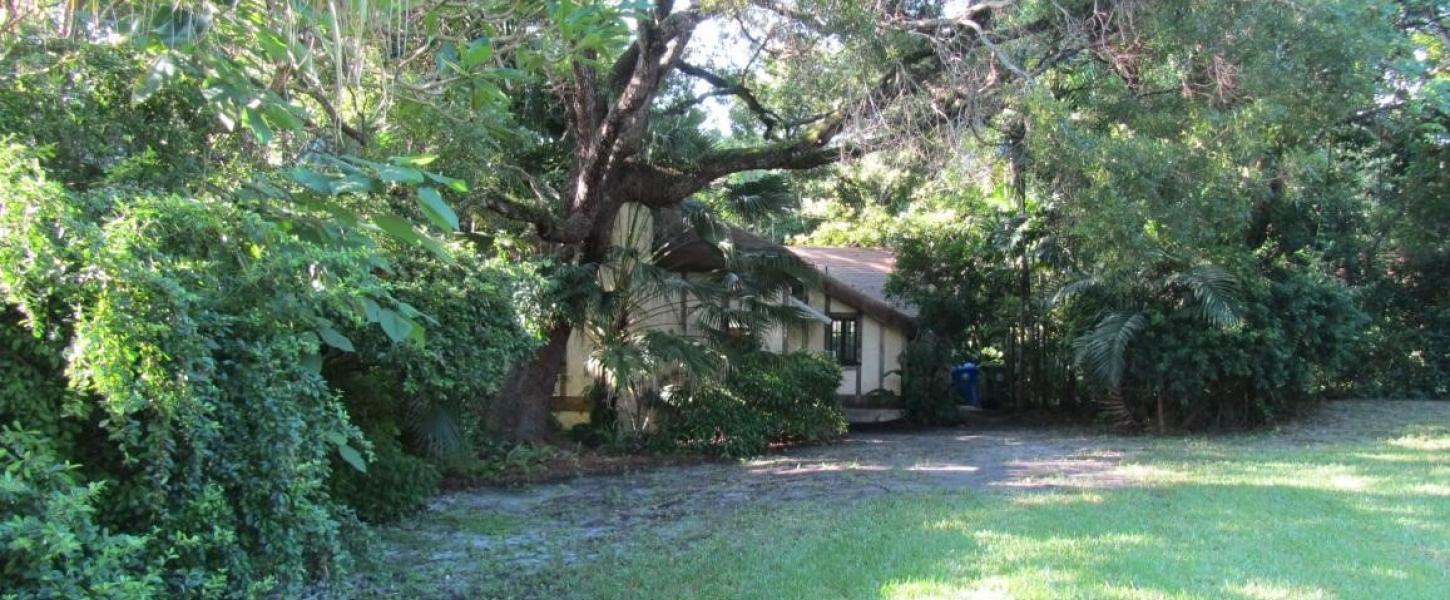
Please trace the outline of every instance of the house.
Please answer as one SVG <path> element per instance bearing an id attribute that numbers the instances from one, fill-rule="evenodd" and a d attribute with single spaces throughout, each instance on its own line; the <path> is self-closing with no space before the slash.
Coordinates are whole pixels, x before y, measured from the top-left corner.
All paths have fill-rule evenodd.
<path id="1" fill-rule="evenodd" d="M 830 353 L 841 364 L 843 374 L 837 392 L 849 420 L 856 422 L 888 420 L 900 417 L 899 403 L 894 402 L 902 390 L 900 357 L 915 328 L 916 308 L 886 297 L 884 288 L 896 262 L 890 250 L 859 248 L 781 246 L 738 228 L 729 232 L 733 243 L 740 248 L 785 250 L 816 272 L 820 285 L 788 300 L 812 316 L 814 320 L 772 328 L 763 336 L 766 350 L 776 352 L 805 350 Z M 658 263 L 687 277 L 721 267 L 718 257 L 708 245 L 691 234 L 679 235 L 678 215 L 627 205 L 616 219 L 615 240 L 649 238 L 662 257 Z M 590 346 L 577 331 L 571 337 L 555 395 L 554 413 L 566 428 L 588 420 L 589 408 L 584 397 L 592 380 L 587 368 Z M 690 316 L 693 299 L 679 298 L 676 305 L 652 307 L 645 311 L 652 316 L 647 326 L 686 336 L 695 334 Z"/>

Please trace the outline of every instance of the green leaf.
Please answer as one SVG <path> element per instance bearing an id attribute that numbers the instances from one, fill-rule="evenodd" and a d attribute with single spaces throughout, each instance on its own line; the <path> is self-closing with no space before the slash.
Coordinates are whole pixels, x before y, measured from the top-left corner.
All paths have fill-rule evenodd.
<path id="1" fill-rule="evenodd" d="M 431 187 L 422 187 L 417 190 L 417 197 L 426 216 L 435 224 L 448 231 L 458 231 L 459 221 L 457 214 L 447 204 L 436 189 Z"/>
<path id="2" fill-rule="evenodd" d="M 377 322 L 379 318 L 379 315 L 381 308 L 372 298 L 362 297 L 363 311 L 366 319 L 370 322 Z"/>
<path id="3" fill-rule="evenodd" d="M 450 252 L 442 243 L 430 236 L 424 235 L 420 235 L 420 244 L 446 263 L 451 264 L 454 259 Z"/>
<path id="4" fill-rule="evenodd" d="M 329 178 L 306 167 L 299 166 L 292 169 L 289 173 L 289 177 L 298 183 L 311 190 L 320 193 L 330 195 L 333 193 L 333 186 Z"/>
<path id="5" fill-rule="evenodd" d="M 379 165 L 377 172 L 380 179 L 384 181 L 390 182 L 411 183 L 415 184 L 424 182 L 424 174 L 420 171 L 411 167 L 392 165 Z"/>
<path id="6" fill-rule="evenodd" d="M 420 167 L 424 167 L 432 163 L 437 159 L 437 155 L 428 155 L 395 156 L 388 159 L 394 164 L 402 166 Z"/>
<path id="7" fill-rule="evenodd" d="M 321 372 L 323 364 L 321 356 L 317 354 L 313 354 L 303 358 L 302 365 L 308 372 L 316 374 Z"/>
<path id="8" fill-rule="evenodd" d="M 392 214 L 382 214 L 373 216 L 372 222 L 386 233 L 396 239 L 412 244 L 422 244 L 422 239 L 407 220 Z"/>
<path id="9" fill-rule="evenodd" d="M 263 109 L 268 120 L 272 125 L 289 130 L 297 130 L 302 129 L 305 125 L 304 121 L 294 114 L 291 107 L 285 104 L 273 103 L 267 103 Z"/>
<path id="10" fill-rule="evenodd" d="M 259 44 L 269 57 L 277 61 L 287 61 L 289 57 L 289 47 L 287 43 L 278 36 L 275 32 L 269 31 L 260 31 L 257 35 L 257 40 Z"/>
<path id="11" fill-rule="evenodd" d="M 455 191 L 461 193 L 467 193 L 469 188 L 466 182 L 460 179 L 451 178 L 437 173 L 425 172 L 425 175 L 430 179 Z"/>
<path id="12" fill-rule="evenodd" d="M 145 75 L 137 84 L 133 91 L 132 98 L 133 102 L 143 102 L 156 93 L 164 83 L 176 74 L 176 68 L 169 54 L 161 54 L 152 62 Z"/>
<path id="13" fill-rule="evenodd" d="M 331 327 L 323 327 L 318 330 L 318 334 L 323 342 L 333 347 L 346 352 L 355 352 L 355 347 L 347 337 Z"/>
<path id="14" fill-rule="evenodd" d="M 407 339 L 417 325 L 406 317 L 390 309 L 382 308 L 378 312 L 379 317 L 378 322 L 388 337 L 395 343 L 401 342 Z"/>
<path id="15" fill-rule="evenodd" d="M 261 112 L 251 108 L 243 108 L 241 113 L 242 119 L 242 123 L 257 139 L 260 144 L 265 145 L 269 144 L 273 136 L 272 130 L 267 124 Z"/>
<path id="16" fill-rule="evenodd" d="M 361 473 L 367 473 L 367 465 L 365 460 L 361 453 L 346 443 L 342 443 L 337 445 L 339 456 L 352 467 Z"/>
<path id="17" fill-rule="evenodd" d="M 493 49 L 490 41 L 488 37 L 484 36 L 473 40 L 465 51 L 462 57 L 462 62 L 464 66 L 471 68 L 489 60 L 493 54 Z"/>

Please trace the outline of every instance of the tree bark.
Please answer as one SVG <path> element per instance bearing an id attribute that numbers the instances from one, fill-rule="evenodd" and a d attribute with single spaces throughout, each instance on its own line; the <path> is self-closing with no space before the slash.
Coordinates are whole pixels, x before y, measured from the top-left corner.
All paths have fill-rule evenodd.
<path id="1" fill-rule="evenodd" d="M 511 370 L 497 396 L 488 403 L 484 422 L 490 433 L 499 439 L 519 443 L 535 443 L 545 441 L 549 436 L 549 420 L 553 394 L 559 371 L 563 367 L 572 326 L 560 323 L 549 331 L 545 344 L 528 360 L 518 364 Z"/>

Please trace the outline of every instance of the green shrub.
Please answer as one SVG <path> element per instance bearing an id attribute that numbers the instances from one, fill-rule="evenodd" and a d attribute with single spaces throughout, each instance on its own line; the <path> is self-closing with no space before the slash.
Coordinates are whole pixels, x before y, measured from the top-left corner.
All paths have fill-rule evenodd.
<path id="1" fill-rule="evenodd" d="M 928 332 L 907 344 L 901 356 L 902 374 L 902 386 L 901 403 L 906 419 L 915 423 L 926 424 L 947 424 L 957 419 L 956 399 L 950 385 L 951 349 L 936 336 Z"/>
<path id="2" fill-rule="evenodd" d="M 533 351 L 539 338 L 525 329 L 515 304 L 514 296 L 537 276 L 525 266 L 481 258 L 469 244 L 455 244 L 451 261 L 421 250 L 384 239 L 378 246 L 393 272 L 380 286 L 390 296 L 413 307 L 427 318 L 426 342 L 395 343 L 378 327 L 359 322 L 345 330 L 357 349 L 355 353 L 332 353 L 323 371 L 327 379 L 341 390 L 353 421 L 371 434 L 378 432 L 377 421 L 394 431 L 405 452 L 432 459 L 442 459 L 449 455 L 473 455 L 483 435 L 483 405 L 498 389 L 510 366 Z M 349 385 L 345 379 L 366 378 L 366 385 Z"/>
<path id="3" fill-rule="evenodd" d="M 740 397 L 766 415 L 770 441 L 815 441 L 837 437 L 846 431 L 846 420 L 836 398 L 836 391 L 843 375 L 837 363 L 822 353 L 796 352 L 780 355 L 764 352 L 748 352 L 737 358 L 725 383 L 731 392 Z"/>
<path id="4" fill-rule="evenodd" d="M 1159 398 L 1163 400 L 1166 424 L 1190 428 L 1212 426 L 1233 427 L 1270 422 L 1293 412 L 1299 404 L 1314 397 L 1319 390 L 1339 379 L 1352 357 L 1366 319 L 1343 284 L 1320 274 L 1288 271 L 1246 280 L 1243 291 L 1243 323 L 1232 327 L 1213 327 L 1190 313 L 1159 306 L 1149 311 L 1146 327 L 1131 341 L 1123 394 L 1138 422 L 1155 419 Z"/>
<path id="5" fill-rule="evenodd" d="M 428 460 L 406 453 L 393 432 L 382 432 L 378 435 L 367 435 L 373 447 L 373 457 L 365 474 L 338 463 L 329 484 L 333 497 L 351 507 L 361 519 L 371 523 L 384 523 L 396 520 L 420 510 L 437 491 L 440 479 L 439 470 Z"/>
<path id="6" fill-rule="evenodd" d="M 98 482 L 83 485 L 76 480 L 76 467 L 58 461 L 46 443 L 44 434 L 7 427 L 0 429 L 0 465 L 5 465 L 0 477 L 0 577 L 4 582 L 0 597 L 21 599 L 36 598 L 140 598 L 160 595 L 162 581 L 155 563 L 146 551 L 148 536 L 114 533 L 97 521 L 96 516 L 106 485 Z"/>
<path id="7" fill-rule="evenodd" d="M 711 383 L 668 389 L 661 399 L 662 413 L 658 439 L 668 446 L 690 451 L 741 457 L 762 453 L 771 443 L 788 441 L 807 442 L 829 439 L 845 433 L 847 423 L 835 395 L 842 374 L 838 365 L 823 355 L 801 352 L 780 355 L 759 351 L 749 351 L 737 356 L 722 385 Z"/>
<path id="8" fill-rule="evenodd" d="M 325 482 L 341 445 L 361 442 L 337 398 L 319 374 L 319 322 L 347 317 L 338 311 L 361 290 L 377 286 L 363 247 L 315 245 L 235 201 L 148 194 L 115 187 L 74 194 L 44 180 L 34 159 L 13 146 L 2 145 L 0 157 L 0 299 L 37 341 L 37 354 L 64 347 L 66 394 L 31 394 L 11 386 L 0 387 L 0 420 L 51 430 L 79 427 L 96 428 L 70 442 L 58 459 L 81 464 L 82 481 L 107 483 L 96 492 L 96 521 L 122 534 L 145 535 L 147 560 L 162 561 L 169 595 L 185 596 L 292 590 L 323 574 L 342 575 L 350 560 L 338 537 L 351 516 L 328 496 Z M 59 425 L 34 415 L 59 415 L 67 424 Z"/>

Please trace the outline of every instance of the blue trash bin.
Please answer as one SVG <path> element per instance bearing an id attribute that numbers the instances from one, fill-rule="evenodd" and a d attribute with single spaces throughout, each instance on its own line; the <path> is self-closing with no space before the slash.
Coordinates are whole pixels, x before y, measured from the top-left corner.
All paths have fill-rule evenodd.
<path id="1" fill-rule="evenodd" d="M 952 384 L 960 399 L 960 403 L 980 408 L 980 399 L 978 393 L 978 378 L 979 368 L 976 363 L 968 361 L 953 368 L 951 372 Z"/>

